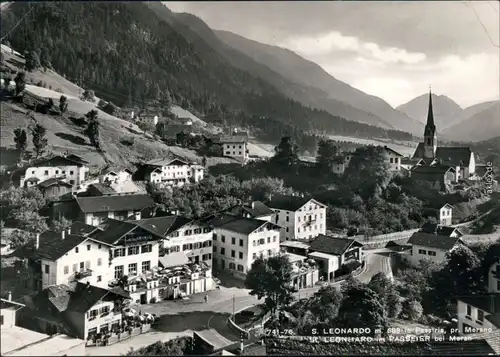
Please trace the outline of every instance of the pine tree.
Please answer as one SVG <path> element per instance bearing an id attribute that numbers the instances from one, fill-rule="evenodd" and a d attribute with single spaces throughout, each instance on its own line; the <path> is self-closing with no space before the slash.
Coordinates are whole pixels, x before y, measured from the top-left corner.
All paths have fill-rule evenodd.
<path id="1" fill-rule="evenodd" d="M 44 151 L 48 143 L 48 141 L 46 137 L 46 128 L 42 125 L 38 123 L 34 124 L 30 129 L 32 136 L 32 140 L 36 156 L 34 157 L 38 158 Z"/>
<path id="2" fill-rule="evenodd" d="M 16 150 L 17 150 L 19 154 L 19 158 L 22 159 L 27 148 L 27 137 L 26 130 L 21 128 L 16 128 L 14 131 L 14 141 L 16 146 Z"/>
<path id="3" fill-rule="evenodd" d="M 26 84 L 26 76 L 25 72 L 18 72 L 16 76 L 14 80 L 14 81 L 16 85 L 16 95 L 20 95 L 25 88 Z"/>
<path id="4" fill-rule="evenodd" d="M 61 115 L 66 112 L 68 107 L 67 99 L 63 94 L 60 98 L 59 103 L 59 107 L 61 114 Z"/>
<path id="5" fill-rule="evenodd" d="M 96 110 L 92 110 L 85 115 L 88 120 L 88 124 L 86 130 L 85 129 L 85 134 L 89 139 L 92 145 L 93 146 L 99 151 L 101 150 L 100 135 L 99 130 L 100 126 L 100 122 L 98 120 L 98 113 Z"/>

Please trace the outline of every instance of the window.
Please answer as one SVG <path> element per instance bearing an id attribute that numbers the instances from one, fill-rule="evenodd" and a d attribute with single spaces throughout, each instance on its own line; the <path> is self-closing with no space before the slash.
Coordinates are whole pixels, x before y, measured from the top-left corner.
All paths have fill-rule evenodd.
<path id="1" fill-rule="evenodd" d="M 271 243 L 271 237 L 267 237 L 267 243 Z"/>
<path id="2" fill-rule="evenodd" d="M 239 259 L 243 259 L 243 252 L 239 252 Z"/>
<path id="3" fill-rule="evenodd" d="M 221 255 L 225 255 L 225 249 L 223 246 L 220 250 Z"/>
<path id="4" fill-rule="evenodd" d="M 426 250 L 419 249 L 418 252 L 420 254 L 426 255 L 424 254 L 426 254 Z"/>
<path id="5" fill-rule="evenodd" d="M 253 253 L 252 258 L 254 261 L 257 257 L 257 254 L 255 253 Z"/>
<path id="6" fill-rule="evenodd" d="M 119 266 L 115 266 L 114 278 L 117 279 L 121 278 L 123 275 L 124 269 L 123 265 Z"/>
<path id="7" fill-rule="evenodd" d="M 102 264 L 102 258 L 98 258 L 97 262 L 97 266 L 101 266 Z"/>
<path id="8" fill-rule="evenodd" d="M 128 248 L 128 255 L 135 255 L 139 254 L 139 246 L 133 246 Z"/>
<path id="9" fill-rule="evenodd" d="M 237 270 L 240 272 L 243 272 L 244 271 L 244 267 L 240 264 L 237 266 Z"/>
<path id="10" fill-rule="evenodd" d="M 185 236 L 188 236 L 192 234 L 192 230 L 188 229 L 190 230 L 186 230 L 184 233 Z"/>
<path id="11" fill-rule="evenodd" d="M 484 313 L 483 311 L 478 309 L 477 314 L 477 320 L 483 322 L 484 322 Z"/>
<path id="12" fill-rule="evenodd" d="M 73 175 L 74 173 L 74 171 L 72 170 L 70 170 L 70 175 Z"/>
<path id="13" fill-rule="evenodd" d="M 273 236 L 273 242 L 276 242 L 277 238 L 277 236 Z"/>
<path id="14" fill-rule="evenodd" d="M 1 315 L 0 318 L 0 325 L 3 325 L 4 323 L 4 315 Z"/>
<path id="15" fill-rule="evenodd" d="M 471 316 L 472 312 L 472 308 L 471 305 L 467 305 L 466 314 L 467 316 Z"/>
<path id="16" fill-rule="evenodd" d="M 256 247 L 257 245 L 257 241 L 253 241 L 253 246 Z"/>
<path id="17" fill-rule="evenodd" d="M 75 247 L 75 253 L 79 253 L 79 247 Z"/>
<path id="18" fill-rule="evenodd" d="M 152 244 L 148 244 L 146 245 L 142 245 L 141 250 L 142 253 L 148 253 L 152 252 Z"/>
<path id="19" fill-rule="evenodd" d="M 101 249 L 102 248 L 102 244 L 98 244 L 98 249 Z"/>
<path id="20" fill-rule="evenodd" d="M 301 222 L 301 217 L 299 215 L 298 220 L 298 222 Z"/>
<path id="21" fill-rule="evenodd" d="M 48 176 L 49 172 L 48 170 L 45 170 L 44 173 L 45 176 Z"/>
<path id="22" fill-rule="evenodd" d="M 235 263 L 230 262 L 229 265 L 229 269 L 234 270 L 235 270 L 236 266 Z"/>
<path id="23" fill-rule="evenodd" d="M 231 244 L 235 245 L 236 243 L 236 238 L 232 237 L 231 240 Z"/>
<path id="24" fill-rule="evenodd" d="M 217 248 L 215 245 L 213 248 L 213 252 L 216 253 L 217 252 Z"/>
<path id="25" fill-rule="evenodd" d="M 286 231 L 287 232 L 289 232 L 289 228 L 287 226 Z"/>
<path id="26" fill-rule="evenodd" d="M 393 158 L 390 158 L 390 163 L 393 163 Z"/>
<path id="27" fill-rule="evenodd" d="M 223 235 L 221 235 L 221 242 L 223 242 L 224 244 L 225 240 L 225 236 Z"/>
<path id="28" fill-rule="evenodd" d="M 110 306 L 108 305 L 109 306 L 105 306 L 101 307 L 99 312 L 102 314 L 106 313 L 110 311 Z"/>
<path id="29" fill-rule="evenodd" d="M 45 265 L 44 268 L 45 266 L 44 270 L 45 268 L 45 274 L 49 274 L 49 269 L 50 269 L 49 265 Z"/>
<path id="30" fill-rule="evenodd" d="M 80 262 L 80 271 L 84 270 L 85 265 L 84 262 Z"/>
<path id="31" fill-rule="evenodd" d="M 233 257 L 234 259 L 235 255 L 235 250 L 231 250 L 231 257 Z"/>
<path id="32" fill-rule="evenodd" d="M 267 252 L 268 256 L 272 256 L 272 251 L 270 248 Z"/>
<path id="33" fill-rule="evenodd" d="M 217 241 L 217 234 L 214 233 L 213 236 L 213 240 L 216 241 Z"/>
<path id="34" fill-rule="evenodd" d="M 64 266 L 64 273 L 65 275 L 69 273 L 69 266 Z"/>
<path id="35" fill-rule="evenodd" d="M 143 263 L 142 261 L 141 268 L 143 273 L 149 271 L 151 268 L 151 262 L 149 261 L 144 261 Z"/>
<path id="36" fill-rule="evenodd" d="M 94 309 L 96 310 L 92 310 L 87 313 L 87 317 L 90 318 L 95 318 L 98 314 L 98 309 Z M 89 334 L 90 336 L 90 331 L 92 330 L 89 330 Z"/>
<path id="37" fill-rule="evenodd" d="M 137 275 L 137 263 L 132 263 L 128 265 L 128 274 L 131 275 Z"/>
<path id="38" fill-rule="evenodd" d="M 72 272 L 77 272 L 78 268 L 78 265 L 77 264 L 73 264 L 72 268 Z"/>
<path id="39" fill-rule="evenodd" d="M 75 184 L 75 180 L 70 180 L 70 184 L 73 185 Z"/>
<path id="40" fill-rule="evenodd" d="M 114 257 L 118 257 L 125 256 L 125 248 L 119 248 L 114 250 Z"/>
<path id="41" fill-rule="evenodd" d="M 88 271 L 90 269 L 91 265 L 91 261 L 89 260 L 85 262 L 85 267 Z"/>
<path id="42" fill-rule="evenodd" d="M 101 282 L 102 280 L 102 276 L 100 275 L 98 276 L 97 277 L 97 282 Z"/>
<path id="43" fill-rule="evenodd" d="M 194 234 L 199 234 L 203 231 L 202 230 L 201 228 L 196 228 L 198 229 L 194 229 Z"/>
<path id="44" fill-rule="evenodd" d="M 59 174 L 59 170 L 55 170 L 55 173 L 56 175 Z"/>
<path id="45" fill-rule="evenodd" d="M 244 246 L 244 242 L 243 239 L 240 239 L 239 242 L 239 246 L 242 247 Z"/>
<path id="46" fill-rule="evenodd" d="M 91 250 L 91 246 L 89 243 L 87 246 L 87 250 L 90 251 Z"/>
<path id="47" fill-rule="evenodd" d="M 431 256 L 436 256 L 436 252 L 434 251 L 428 251 L 428 255 Z"/>
<path id="48" fill-rule="evenodd" d="M 289 222 L 289 216 L 287 216 L 286 219 L 287 222 Z"/>

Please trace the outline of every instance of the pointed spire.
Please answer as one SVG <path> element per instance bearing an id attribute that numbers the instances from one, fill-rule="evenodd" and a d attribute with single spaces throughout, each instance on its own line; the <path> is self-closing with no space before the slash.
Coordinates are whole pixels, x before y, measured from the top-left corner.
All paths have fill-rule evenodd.
<path id="1" fill-rule="evenodd" d="M 434 120 L 432 104 L 432 94 L 430 84 L 429 86 L 429 102 L 428 111 L 427 122 L 427 126 L 432 127 L 432 128 L 435 127 Z"/>

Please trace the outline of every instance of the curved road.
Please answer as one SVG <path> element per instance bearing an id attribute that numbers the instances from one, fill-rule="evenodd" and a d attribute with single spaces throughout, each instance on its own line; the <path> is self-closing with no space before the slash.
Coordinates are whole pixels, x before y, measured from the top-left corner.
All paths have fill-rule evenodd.
<path id="1" fill-rule="evenodd" d="M 207 328 L 197 332 L 204 338 L 211 343 L 217 348 L 239 341 L 240 337 L 227 327 L 227 320 L 229 316 L 233 311 L 233 299 L 229 299 L 212 305 L 213 314 L 209 317 L 206 324 Z M 392 278 L 392 273 L 388 251 L 384 249 L 374 251 L 367 251 L 365 270 L 359 275 L 356 278 L 365 283 L 369 282 L 372 276 L 380 272 L 384 272 Z M 256 297 L 247 295 L 234 298 L 234 311 L 238 311 L 242 309 L 262 303 Z M 298 299 L 309 297 L 319 290 L 319 285 L 311 288 L 301 289 L 296 295 Z M 331 283 L 329 285 L 340 288 L 342 281 Z"/>

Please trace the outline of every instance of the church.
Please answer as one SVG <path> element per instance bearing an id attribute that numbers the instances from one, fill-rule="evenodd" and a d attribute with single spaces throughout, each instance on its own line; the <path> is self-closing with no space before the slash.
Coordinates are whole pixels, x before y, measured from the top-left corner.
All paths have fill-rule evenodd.
<path id="1" fill-rule="evenodd" d="M 432 102 L 432 95 L 429 91 L 429 102 L 427 120 L 424 131 L 424 141 L 419 143 L 412 158 L 414 160 L 420 160 L 421 166 L 427 166 L 427 168 L 441 168 L 444 170 L 448 168 L 452 168 L 456 176 L 454 181 L 458 181 L 459 179 L 466 180 L 475 173 L 475 161 L 474 154 L 469 147 L 437 147 L 437 133 L 434 121 Z M 422 167 L 421 170 L 426 170 Z"/>

